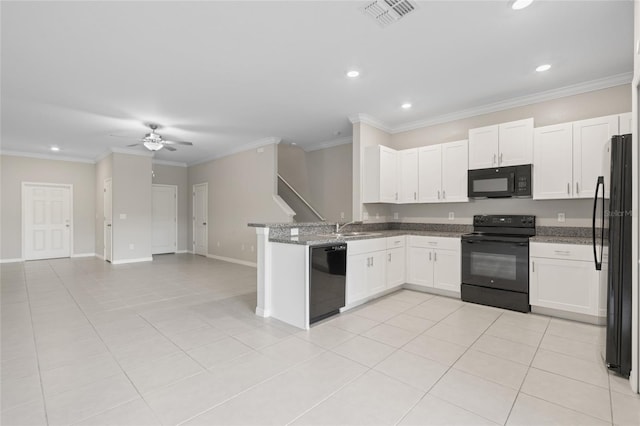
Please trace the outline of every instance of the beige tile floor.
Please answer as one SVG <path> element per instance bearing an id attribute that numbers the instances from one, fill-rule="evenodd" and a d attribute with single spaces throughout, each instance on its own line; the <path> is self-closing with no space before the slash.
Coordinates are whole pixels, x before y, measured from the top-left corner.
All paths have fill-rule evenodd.
<path id="1" fill-rule="evenodd" d="M 2 369 L 1 425 L 227 425 L 344 424 L 388 425 L 471 424 L 640 425 L 640 396 L 632 394 L 624 380 L 608 373 L 600 359 L 603 331 L 601 327 L 500 310 L 418 292 L 400 291 L 315 326 L 308 332 L 254 316 L 256 270 L 251 268 L 190 255 L 158 255 L 152 263 L 114 266 L 96 259 L 67 259 L 2 265 Z"/>

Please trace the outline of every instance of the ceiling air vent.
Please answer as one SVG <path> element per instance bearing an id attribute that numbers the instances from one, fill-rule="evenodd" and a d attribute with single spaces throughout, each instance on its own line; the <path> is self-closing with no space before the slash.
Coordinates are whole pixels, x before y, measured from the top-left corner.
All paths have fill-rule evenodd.
<path id="1" fill-rule="evenodd" d="M 376 0 L 367 4 L 362 10 L 368 15 L 375 19 L 375 20 L 380 26 L 385 27 L 397 21 L 416 10 L 417 4 L 408 0 Z"/>

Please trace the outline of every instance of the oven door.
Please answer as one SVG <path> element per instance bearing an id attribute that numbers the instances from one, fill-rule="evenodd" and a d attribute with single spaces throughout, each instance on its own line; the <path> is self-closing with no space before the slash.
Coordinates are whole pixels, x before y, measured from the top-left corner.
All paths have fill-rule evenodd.
<path id="1" fill-rule="evenodd" d="M 482 198 L 486 197 L 491 198 L 501 198 L 513 196 L 515 191 L 516 167 L 504 167 L 502 168 L 497 168 L 470 170 L 468 172 L 468 197 L 473 198 Z"/>
<path id="2" fill-rule="evenodd" d="M 462 283 L 511 291 L 528 293 L 529 285 L 529 245 L 528 240 L 516 237 L 466 236 L 462 236 Z"/>

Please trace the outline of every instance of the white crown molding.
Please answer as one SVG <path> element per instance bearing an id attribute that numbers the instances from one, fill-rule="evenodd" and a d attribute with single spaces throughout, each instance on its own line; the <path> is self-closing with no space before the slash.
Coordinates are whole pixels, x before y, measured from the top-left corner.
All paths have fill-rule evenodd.
<path id="1" fill-rule="evenodd" d="M 53 154 L 32 153 L 28 152 L 15 151 L 1 150 L 0 155 L 14 156 L 32 158 L 47 160 L 65 161 L 91 164 L 95 164 L 94 160 L 77 157 L 64 156 L 60 156 Z"/>
<path id="2" fill-rule="evenodd" d="M 278 137 L 267 137 L 245 144 L 236 147 L 218 154 L 214 156 L 208 157 L 204 159 L 198 160 L 194 162 L 188 163 L 188 166 L 192 166 L 204 163 L 225 157 L 265 146 L 274 144 L 278 144 L 283 140 Z"/>
<path id="3" fill-rule="evenodd" d="M 188 167 L 187 163 L 182 162 L 178 162 L 163 160 L 159 160 L 153 159 L 151 164 L 165 165 L 169 166 L 182 167 Z"/>
<path id="4" fill-rule="evenodd" d="M 131 155 L 147 157 L 153 157 L 153 153 L 149 152 L 146 152 L 132 149 L 113 147 L 111 149 L 112 154 L 113 153 Z"/>
<path id="5" fill-rule="evenodd" d="M 328 141 L 320 142 L 318 143 L 314 143 L 309 146 L 303 147 L 304 151 L 309 152 L 338 146 L 352 143 L 352 136 L 347 136 L 349 137 L 344 137 Z"/>
<path id="6" fill-rule="evenodd" d="M 367 114 L 361 113 L 356 114 L 348 116 L 350 122 L 353 124 L 360 123 L 364 123 L 383 131 L 388 132 L 386 133 L 391 133 L 393 129 L 388 125 L 381 121 Z"/>
<path id="7" fill-rule="evenodd" d="M 631 83 L 633 74 L 632 72 L 607 77 L 580 83 L 534 94 L 510 99 L 464 110 L 449 114 L 445 114 L 427 119 L 411 122 L 390 128 L 390 133 L 394 134 L 434 125 L 486 114 L 504 110 L 580 94 L 612 87 Z"/>
<path id="8" fill-rule="evenodd" d="M 111 150 L 108 150 L 106 151 L 95 158 L 94 161 L 96 164 L 98 163 L 112 154 Z"/>

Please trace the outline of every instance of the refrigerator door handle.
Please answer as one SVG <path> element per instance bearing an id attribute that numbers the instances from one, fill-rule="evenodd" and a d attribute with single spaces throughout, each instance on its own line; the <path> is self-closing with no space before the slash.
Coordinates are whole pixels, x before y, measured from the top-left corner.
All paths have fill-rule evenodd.
<path id="1" fill-rule="evenodd" d="M 592 223 L 592 236 L 593 250 L 595 266 L 596 270 L 599 271 L 602 269 L 602 257 L 598 258 L 597 250 L 596 231 L 596 218 L 598 197 L 600 188 L 601 186 L 604 194 L 604 177 L 600 175 L 597 179 L 597 182 L 595 191 L 593 208 Z M 601 240 L 601 244 L 603 243 Z M 602 255 L 602 249 L 601 252 Z"/>

